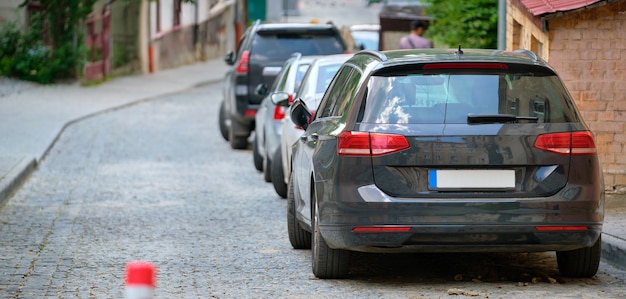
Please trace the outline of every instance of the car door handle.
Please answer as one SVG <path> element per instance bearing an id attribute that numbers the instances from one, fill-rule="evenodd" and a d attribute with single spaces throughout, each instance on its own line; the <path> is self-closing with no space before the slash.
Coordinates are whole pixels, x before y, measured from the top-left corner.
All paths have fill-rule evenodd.
<path id="1" fill-rule="evenodd" d="M 311 139 L 310 137 L 311 141 L 317 141 L 319 139 L 319 135 L 316 133 L 314 133 L 310 135 Z"/>

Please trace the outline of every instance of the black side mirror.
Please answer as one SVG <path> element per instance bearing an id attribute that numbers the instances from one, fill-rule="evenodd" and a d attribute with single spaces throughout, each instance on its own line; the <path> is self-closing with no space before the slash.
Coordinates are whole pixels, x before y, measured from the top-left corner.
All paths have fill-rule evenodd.
<path id="1" fill-rule="evenodd" d="M 302 128 L 306 130 L 312 117 L 311 113 L 304 101 L 298 99 L 291 105 L 290 112 L 291 119 L 293 123 Z"/>
<path id="2" fill-rule="evenodd" d="M 255 89 L 255 94 L 259 96 L 265 96 L 268 94 L 269 90 L 267 84 L 263 83 L 261 83 L 257 85 Z"/>
<path id="3" fill-rule="evenodd" d="M 291 103 L 290 102 L 290 97 L 289 93 L 285 92 L 277 92 L 271 95 L 271 101 L 276 105 L 284 107 L 288 107 Z"/>
<path id="4" fill-rule="evenodd" d="M 234 65 L 235 61 L 234 60 L 234 53 L 233 51 L 229 51 L 225 56 L 224 61 L 229 65 Z"/>

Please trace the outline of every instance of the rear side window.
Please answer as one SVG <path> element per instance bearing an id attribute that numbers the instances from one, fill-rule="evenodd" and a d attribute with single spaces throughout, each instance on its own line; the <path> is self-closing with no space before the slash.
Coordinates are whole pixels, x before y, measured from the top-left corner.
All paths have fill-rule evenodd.
<path id="1" fill-rule="evenodd" d="M 319 109 L 320 113 L 319 117 L 333 117 L 342 116 L 347 110 L 355 95 L 358 90 L 359 82 L 361 77 L 361 73 L 353 67 L 349 66 L 344 66 L 339 72 L 332 82 L 325 94 L 325 98 L 320 105 Z"/>
<path id="2" fill-rule="evenodd" d="M 251 52 L 251 60 L 270 61 L 284 60 L 291 56 L 294 52 L 300 52 L 303 56 L 312 55 L 339 54 L 345 52 L 344 47 L 338 36 L 330 35 L 302 34 L 274 34 L 268 35 L 264 34 L 256 36 L 252 43 Z"/>
<path id="3" fill-rule="evenodd" d="M 539 123 L 572 122 L 579 119 L 566 90 L 556 75 L 552 74 L 514 73 L 488 74 L 461 72 L 459 73 L 425 74 L 411 74 L 372 76 L 369 81 L 364 115 L 362 121 L 370 123 L 434 123 L 438 124 L 467 123 L 467 115 L 471 113 L 477 115 L 487 115 L 504 114 L 535 119 Z"/>

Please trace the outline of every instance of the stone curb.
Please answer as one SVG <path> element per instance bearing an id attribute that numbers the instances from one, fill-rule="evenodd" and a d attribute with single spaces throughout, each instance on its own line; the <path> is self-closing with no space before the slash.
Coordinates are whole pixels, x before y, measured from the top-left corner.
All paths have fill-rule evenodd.
<path id="1" fill-rule="evenodd" d="M 613 266 L 622 270 L 626 270 L 626 241 L 623 240 L 606 233 L 602 233 L 602 258 L 605 262 L 609 263 Z"/>
<path id="2" fill-rule="evenodd" d="M 0 207 L 4 206 L 6 202 L 22 185 L 28 178 L 32 172 L 36 169 L 37 165 L 37 161 L 33 156 L 32 158 L 22 157 L 6 175 L 0 181 Z"/>

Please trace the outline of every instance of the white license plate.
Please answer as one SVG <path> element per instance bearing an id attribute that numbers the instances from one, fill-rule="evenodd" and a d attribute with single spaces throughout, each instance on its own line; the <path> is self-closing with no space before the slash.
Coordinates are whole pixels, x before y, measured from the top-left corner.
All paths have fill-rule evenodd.
<path id="1" fill-rule="evenodd" d="M 515 170 L 429 170 L 429 188 L 436 190 L 509 190 L 515 188 Z"/>
<path id="2" fill-rule="evenodd" d="M 263 76 L 275 76 L 281 71 L 281 67 L 264 67 L 262 73 Z"/>

